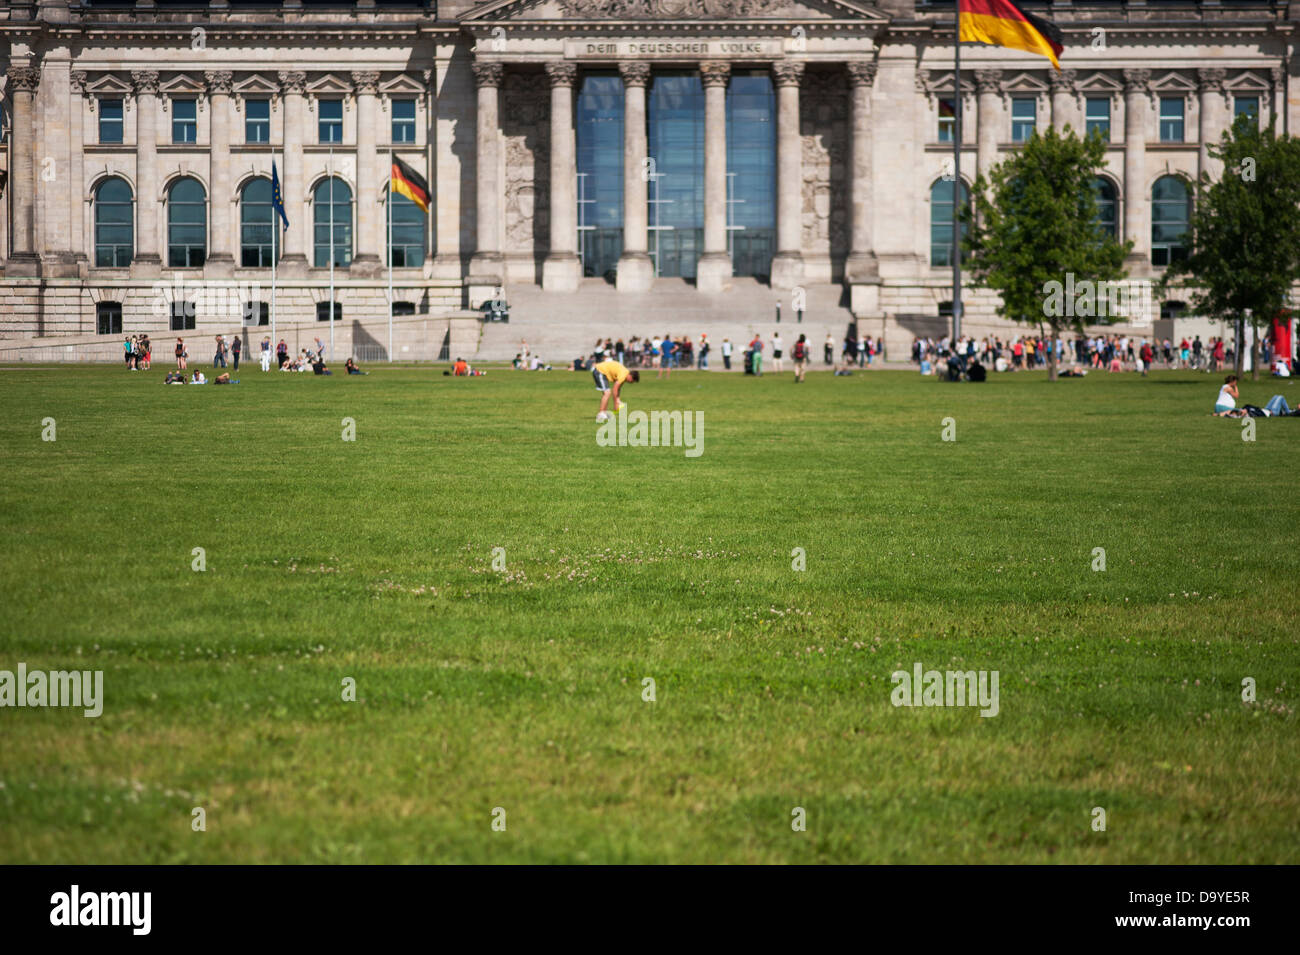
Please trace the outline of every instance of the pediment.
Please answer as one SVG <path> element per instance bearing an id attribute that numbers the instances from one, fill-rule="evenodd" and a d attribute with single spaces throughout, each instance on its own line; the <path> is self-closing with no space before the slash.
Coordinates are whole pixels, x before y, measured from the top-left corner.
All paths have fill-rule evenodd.
<path id="1" fill-rule="evenodd" d="M 279 84 L 259 74 L 254 74 L 234 83 L 232 90 L 237 96 L 246 97 L 271 97 L 279 94 Z"/>
<path id="2" fill-rule="evenodd" d="M 131 95 L 132 87 L 129 83 L 113 75 L 106 75 L 86 84 L 85 88 L 88 95 L 97 98 L 125 98 Z"/>
<path id="3" fill-rule="evenodd" d="M 1006 77 L 1002 84 L 1003 91 L 1010 93 L 1047 93 L 1049 89 L 1048 84 L 1045 79 L 1028 72 L 1021 72 Z"/>
<path id="4" fill-rule="evenodd" d="M 180 74 L 167 80 L 159 85 L 159 94 L 166 97 L 174 97 L 201 96 L 206 93 L 206 86 L 203 81 L 189 74 Z"/>
<path id="5" fill-rule="evenodd" d="M 542 21 L 590 22 L 595 21 L 670 21 L 675 22 L 732 20 L 747 21 L 783 21 L 850 20 L 883 25 L 889 19 L 864 0 L 488 0 L 461 14 L 458 19 L 469 26 L 487 23 Z"/>
<path id="6" fill-rule="evenodd" d="M 419 81 L 407 74 L 401 74 L 380 83 L 378 89 L 382 95 L 389 96 L 422 95 L 428 89 Z"/>
<path id="7" fill-rule="evenodd" d="M 1196 92 L 1197 88 L 1195 81 L 1177 72 L 1170 72 L 1152 80 L 1150 89 L 1154 92 L 1173 92 L 1189 94 Z"/>
<path id="8" fill-rule="evenodd" d="M 1231 79 L 1227 80 L 1224 85 L 1226 89 L 1232 92 L 1271 92 L 1273 86 L 1269 80 L 1252 71 L 1248 71 L 1239 74 Z"/>
<path id="9" fill-rule="evenodd" d="M 1077 85 L 1079 90 L 1086 93 L 1123 94 L 1123 84 L 1115 78 L 1103 72 L 1094 72 L 1079 80 Z"/>
<path id="10" fill-rule="evenodd" d="M 344 96 L 351 94 L 353 90 L 352 84 L 333 74 L 327 74 L 307 84 L 305 88 L 307 93 L 313 97 Z"/>

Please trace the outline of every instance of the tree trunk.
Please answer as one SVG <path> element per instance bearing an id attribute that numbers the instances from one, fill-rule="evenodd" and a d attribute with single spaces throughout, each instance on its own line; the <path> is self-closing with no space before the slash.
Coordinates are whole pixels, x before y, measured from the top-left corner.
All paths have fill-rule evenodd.
<path id="1" fill-rule="evenodd" d="M 1060 342 L 1060 337 L 1056 329 L 1052 327 L 1052 332 L 1053 342 L 1048 343 L 1048 381 L 1058 381 L 1058 376 L 1057 372 L 1058 364 L 1058 354 Z"/>
<path id="2" fill-rule="evenodd" d="M 1244 365 L 1243 345 L 1244 341 L 1244 321 L 1240 315 L 1235 321 L 1235 334 L 1236 342 L 1234 350 L 1234 372 L 1239 379 L 1243 373 Z"/>
<path id="3" fill-rule="evenodd" d="M 1259 330 L 1251 324 L 1254 332 L 1251 345 L 1252 365 L 1252 381 L 1258 381 L 1260 376 L 1259 371 Z"/>

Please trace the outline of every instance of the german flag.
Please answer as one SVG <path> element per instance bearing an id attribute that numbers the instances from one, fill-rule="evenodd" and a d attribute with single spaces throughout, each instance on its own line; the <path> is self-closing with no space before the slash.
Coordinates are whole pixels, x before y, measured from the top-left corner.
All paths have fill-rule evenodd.
<path id="1" fill-rule="evenodd" d="M 1057 25 L 1025 11 L 1013 0 L 959 0 L 959 41 L 976 42 L 1026 51 L 1049 58 L 1056 69 L 1061 69 L 1058 58 L 1063 50 L 1063 35 Z"/>
<path id="2" fill-rule="evenodd" d="M 429 208 L 430 196 L 426 182 L 413 168 L 395 156 L 392 159 L 390 191 L 404 195 L 427 213 Z"/>

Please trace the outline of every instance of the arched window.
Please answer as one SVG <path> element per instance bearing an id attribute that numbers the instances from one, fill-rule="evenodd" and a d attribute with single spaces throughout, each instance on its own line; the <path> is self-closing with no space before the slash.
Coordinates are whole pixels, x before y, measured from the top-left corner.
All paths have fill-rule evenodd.
<path id="1" fill-rule="evenodd" d="M 1188 253 L 1187 237 L 1191 207 L 1190 196 L 1186 184 L 1177 176 L 1164 176 L 1156 181 L 1152 190 L 1151 260 L 1154 266 L 1167 266 L 1173 262 L 1185 259 Z"/>
<path id="2" fill-rule="evenodd" d="M 95 192 L 94 215 L 95 266 L 100 267 L 125 267 L 130 265 L 133 257 L 133 204 L 131 188 L 126 181 L 120 178 L 109 178 L 100 183 Z"/>
<path id="3" fill-rule="evenodd" d="M 389 192 L 388 214 L 392 215 L 391 232 L 391 243 L 392 265 L 396 267 L 417 267 L 423 264 L 425 245 L 426 216 L 419 206 L 404 195 L 394 192 Z"/>
<path id="4" fill-rule="evenodd" d="M 279 244 L 276 216 L 272 204 L 272 184 L 268 178 L 256 178 L 248 182 L 243 188 L 240 201 L 241 251 L 240 262 L 243 267 L 270 267 Z"/>
<path id="5" fill-rule="evenodd" d="M 352 195 L 350 187 L 341 179 L 335 177 L 321 181 L 314 191 L 314 263 L 316 267 L 328 267 L 330 263 L 331 239 L 330 230 L 332 209 L 334 265 L 340 267 L 349 267 L 352 256 Z"/>
<path id="6" fill-rule="evenodd" d="M 940 267 L 953 265 L 953 249 L 954 181 L 940 179 L 933 184 L 930 191 L 931 265 Z M 969 202 L 969 194 L 967 187 L 963 182 L 959 193 L 963 207 Z M 964 224 L 961 229 L 962 238 L 966 237 L 967 229 Z"/>
<path id="7" fill-rule="evenodd" d="M 1095 222 L 1100 232 L 1114 239 L 1118 239 L 1116 188 L 1109 180 L 1103 177 L 1096 177 L 1093 181 L 1093 187 L 1097 209 L 1097 216 Z"/>
<path id="8" fill-rule="evenodd" d="M 168 197 L 168 266 L 174 268 L 186 268 L 201 267 L 206 259 L 206 194 L 204 188 L 197 180 L 188 177 L 177 180 L 170 189 Z"/>

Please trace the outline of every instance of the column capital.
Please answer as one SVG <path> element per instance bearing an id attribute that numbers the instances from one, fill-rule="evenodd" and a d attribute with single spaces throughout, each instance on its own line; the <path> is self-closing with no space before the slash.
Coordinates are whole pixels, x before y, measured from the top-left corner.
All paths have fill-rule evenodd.
<path id="1" fill-rule="evenodd" d="M 651 67 L 649 63 L 644 61 L 624 61 L 619 63 L 619 71 L 625 87 L 637 86 L 643 87 L 648 85 L 651 74 Z"/>
<path id="2" fill-rule="evenodd" d="M 980 69 L 975 71 L 976 91 L 981 94 L 1001 91 L 1002 73 L 1001 69 Z"/>
<path id="3" fill-rule="evenodd" d="M 136 94 L 157 94 L 159 89 L 159 75 L 157 71 L 151 70 L 133 71 L 130 74 L 133 89 Z"/>
<path id="4" fill-rule="evenodd" d="M 232 92 L 233 80 L 233 72 L 224 71 L 207 71 L 203 74 L 206 82 L 209 94 L 220 95 L 228 95 Z"/>
<path id="5" fill-rule="evenodd" d="M 730 63 L 723 61 L 707 61 L 700 64 L 700 69 L 702 84 L 705 88 L 716 87 L 725 88 L 728 82 L 730 73 Z"/>
<path id="6" fill-rule="evenodd" d="M 547 61 L 544 66 L 551 87 L 571 87 L 575 84 L 578 70 L 576 64 L 568 61 Z"/>
<path id="7" fill-rule="evenodd" d="M 81 70 L 72 70 L 70 73 L 70 80 L 72 89 L 76 92 L 84 94 L 88 81 L 88 75 L 87 71 Z"/>
<path id="8" fill-rule="evenodd" d="M 502 63 L 476 61 L 472 65 L 476 86 L 480 88 L 489 87 L 500 87 L 505 69 Z"/>
<path id="9" fill-rule="evenodd" d="M 1222 68 L 1200 68 L 1196 72 L 1198 91 L 1203 92 L 1210 91 L 1223 93 L 1226 76 L 1226 70 Z"/>
<path id="10" fill-rule="evenodd" d="M 306 76 L 305 71 L 279 71 L 277 75 L 282 91 L 286 94 L 305 94 Z"/>
<path id="11" fill-rule="evenodd" d="M 1269 72 L 1271 81 L 1275 87 L 1280 86 L 1283 82 L 1285 78 L 1286 72 L 1283 66 L 1278 65 L 1270 68 Z"/>
<path id="12" fill-rule="evenodd" d="M 1048 75 L 1049 89 L 1053 92 L 1066 92 L 1073 93 L 1077 91 L 1077 71 L 1073 69 L 1065 69 L 1058 71 L 1052 70 Z"/>
<path id="13" fill-rule="evenodd" d="M 377 94 L 380 75 L 379 71 L 352 71 L 351 78 L 357 94 Z"/>
<path id="14" fill-rule="evenodd" d="M 851 61 L 846 64 L 849 79 L 851 86 L 873 86 L 879 68 L 876 63 L 863 61 Z"/>
<path id="15" fill-rule="evenodd" d="M 41 72 L 38 67 L 24 66 L 12 66 L 6 72 L 9 82 L 9 88 L 15 91 L 35 92 L 38 88 L 41 76 Z"/>
<path id="16" fill-rule="evenodd" d="M 783 61 L 773 64 L 772 69 L 775 85 L 779 87 L 786 86 L 797 86 L 801 83 L 805 68 L 805 64 L 801 61 Z"/>
<path id="17" fill-rule="evenodd" d="M 1125 69 L 1122 73 L 1124 85 L 1126 93 L 1147 93 L 1150 89 L 1150 83 L 1151 71 L 1147 69 Z"/>

